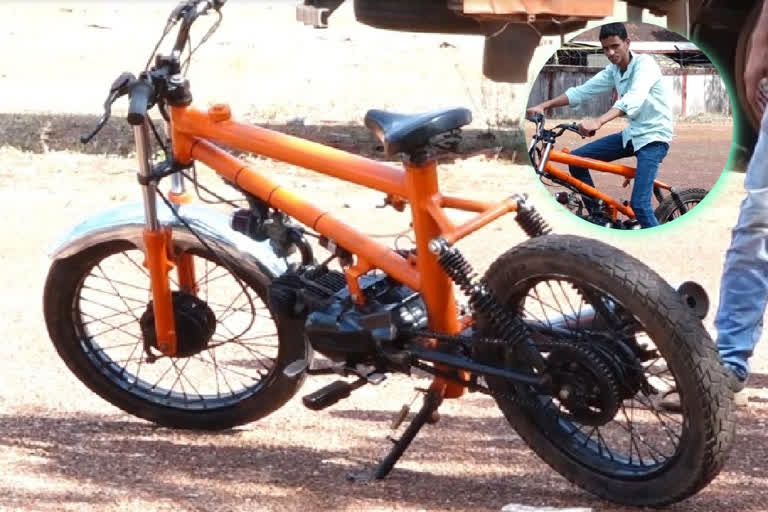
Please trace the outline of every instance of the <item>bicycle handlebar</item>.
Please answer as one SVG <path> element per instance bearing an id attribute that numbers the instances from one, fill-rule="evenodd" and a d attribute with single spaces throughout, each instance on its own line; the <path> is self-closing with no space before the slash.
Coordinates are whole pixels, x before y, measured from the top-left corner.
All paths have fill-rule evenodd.
<path id="1" fill-rule="evenodd" d="M 559 137 L 566 131 L 571 131 L 581 135 L 580 124 L 576 123 L 561 123 L 550 130 L 554 135 L 555 137 Z M 544 130 L 545 119 L 542 113 L 537 113 L 535 114 L 525 116 L 526 120 L 535 123 L 537 126 L 537 134 Z M 594 131 L 589 134 L 589 136 L 594 135 Z"/>
<path id="2" fill-rule="evenodd" d="M 227 0 L 185 0 L 180 3 L 172 12 L 169 18 L 169 23 L 175 23 L 183 18 L 182 24 L 178 32 L 176 41 L 174 45 L 174 52 L 181 53 L 188 39 L 191 26 L 198 17 L 205 14 L 211 9 L 218 11 L 223 7 Z"/>
<path id="3" fill-rule="evenodd" d="M 142 77 L 132 84 L 130 91 L 130 104 L 127 119 L 128 123 L 132 125 L 140 125 L 144 123 L 149 105 L 153 101 L 154 89 L 150 81 Z"/>

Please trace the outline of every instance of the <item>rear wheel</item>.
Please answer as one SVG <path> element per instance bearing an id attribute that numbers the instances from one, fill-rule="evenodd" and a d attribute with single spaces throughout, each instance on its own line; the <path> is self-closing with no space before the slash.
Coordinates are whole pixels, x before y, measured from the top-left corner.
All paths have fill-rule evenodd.
<path id="1" fill-rule="evenodd" d="M 681 216 L 689 211 L 704 199 L 708 192 L 707 190 L 698 188 L 690 188 L 682 190 L 678 193 L 679 201 L 675 201 L 671 195 L 666 196 L 656 209 L 654 213 L 659 223 L 663 224 Z"/>
<path id="2" fill-rule="evenodd" d="M 492 291 L 529 325 L 530 335 L 544 357 L 552 380 L 551 394 L 545 395 L 500 378 L 487 378 L 487 382 L 507 420 L 536 453 L 562 475 L 588 491 L 615 502 L 639 506 L 656 506 L 679 501 L 699 491 L 720 472 L 733 438 L 732 397 L 713 343 L 699 320 L 684 305 L 676 292 L 649 268 L 620 251 L 599 242 L 571 236 L 544 236 L 527 241 L 504 254 L 489 269 L 485 278 Z M 510 348 L 483 349 L 482 359 L 520 369 L 523 365 Z M 682 412 L 673 414 L 658 406 L 664 391 L 675 386 L 681 392 Z M 494 335 L 480 318 L 478 323 L 482 336 Z"/>
<path id="3" fill-rule="evenodd" d="M 94 392 L 118 407 L 134 415 L 162 425 L 176 428 L 223 429 L 258 419 L 277 409 L 295 393 L 302 381 L 301 377 L 289 378 L 282 373 L 284 366 L 298 359 L 308 359 L 308 349 L 303 339 L 278 339 L 275 324 L 269 309 L 265 306 L 268 278 L 262 275 L 247 274 L 231 261 L 225 264 L 201 245 L 190 249 L 196 274 L 197 294 L 180 291 L 172 272 L 171 277 L 179 347 L 177 356 L 167 358 L 155 348 L 148 272 L 143 265 L 143 253 L 129 242 L 117 241 L 95 246 L 52 265 L 45 285 L 44 310 L 48 331 L 59 354 L 73 373 Z"/>

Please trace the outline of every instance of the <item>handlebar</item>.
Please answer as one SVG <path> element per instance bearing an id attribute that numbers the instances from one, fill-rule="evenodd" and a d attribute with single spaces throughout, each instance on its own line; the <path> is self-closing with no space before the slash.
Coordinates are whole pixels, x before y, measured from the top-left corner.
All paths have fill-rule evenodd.
<path id="1" fill-rule="evenodd" d="M 200 16 L 206 14 L 211 8 L 218 12 L 228 0 L 187 0 L 181 2 L 172 12 L 169 18 L 169 23 L 174 24 L 183 18 L 182 26 L 179 29 L 174 47 L 174 53 L 180 54 L 188 40 L 191 27 L 195 20 Z"/>
<path id="2" fill-rule="evenodd" d="M 148 109 L 156 103 L 156 82 L 180 71 L 179 59 L 185 45 L 189 39 L 189 32 L 194 21 L 200 16 L 206 14 L 213 8 L 221 17 L 220 9 L 226 4 L 227 0 L 182 0 L 173 10 L 169 16 L 166 28 L 160 41 L 153 51 L 153 56 L 165 37 L 175 24 L 181 21 L 172 56 L 165 58 L 157 55 L 156 67 L 149 71 L 145 70 L 137 79 L 133 74 L 127 72 L 120 75 L 113 83 L 104 105 L 104 112 L 94 130 L 87 135 L 82 135 L 79 140 L 83 143 L 87 143 L 105 126 L 111 115 L 111 106 L 118 98 L 127 94 L 130 99 L 130 104 L 127 117 L 128 123 L 135 126 L 143 124 L 146 118 Z M 166 87 L 157 86 L 167 94 Z M 151 59 L 146 66 L 148 70 Z"/>
<path id="3" fill-rule="evenodd" d="M 146 116 L 149 105 L 153 102 L 154 92 L 154 88 L 151 83 L 146 78 L 142 77 L 133 83 L 130 88 L 130 104 L 127 117 L 128 123 L 135 126 L 143 124 Z"/>
<path id="4" fill-rule="evenodd" d="M 554 136 L 556 138 L 562 135 L 566 131 L 571 131 L 580 135 L 581 135 L 580 124 L 576 123 L 562 123 L 549 130 Z M 525 116 L 526 120 L 535 123 L 537 126 L 537 135 L 544 130 L 545 117 L 540 112 L 535 114 Z M 588 136 L 593 136 L 596 131 L 591 131 Z"/>

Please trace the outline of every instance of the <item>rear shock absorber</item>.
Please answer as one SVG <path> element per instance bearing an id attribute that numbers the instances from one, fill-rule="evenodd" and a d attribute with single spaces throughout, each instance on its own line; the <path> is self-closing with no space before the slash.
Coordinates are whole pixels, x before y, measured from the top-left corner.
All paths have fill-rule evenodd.
<path id="1" fill-rule="evenodd" d="M 544 235 L 551 233 L 551 229 L 540 213 L 531 205 L 527 204 L 527 196 L 519 196 L 518 203 L 517 214 L 515 220 L 526 234 L 531 238 Z"/>
<path id="2" fill-rule="evenodd" d="M 438 261 L 447 274 L 469 299 L 469 303 L 473 310 L 487 318 L 491 324 L 497 336 L 508 346 L 514 346 L 526 340 L 526 328 L 522 320 L 517 316 L 509 312 L 482 280 L 478 280 L 470 264 L 456 248 L 450 246 L 445 239 L 441 237 L 431 240 L 428 247 L 430 251 L 438 257 Z M 526 343 L 528 349 L 526 353 L 530 356 L 530 362 L 537 368 L 541 370 L 544 366 L 544 361 L 537 349 L 531 343 Z"/>

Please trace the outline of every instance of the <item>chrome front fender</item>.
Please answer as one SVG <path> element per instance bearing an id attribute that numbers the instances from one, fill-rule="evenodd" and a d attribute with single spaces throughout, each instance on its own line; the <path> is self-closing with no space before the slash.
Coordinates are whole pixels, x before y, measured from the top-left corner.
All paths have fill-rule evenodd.
<path id="1" fill-rule="evenodd" d="M 269 241 L 258 242 L 231 228 L 229 216 L 206 207 L 191 205 L 185 205 L 178 208 L 178 213 L 207 244 L 216 252 L 221 251 L 248 272 L 260 272 L 270 279 L 280 275 L 286 271 L 289 262 L 277 256 L 272 249 Z M 51 247 L 49 254 L 53 260 L 68 258 L 98 244 L 112 241 L 125 240 L 144 250 L 143 233 L 145 222 L 143 205 L 139 203 L 131 203 L 101 212 L 87 219 L 78 225 Z M 164 203 L 157 203 L 157 213 L 160 223 L 171 228 L 175 251 L 183 252 L 187 248 L 200 246 L 199 242 L 189 230 L 170 210 Z"/>

